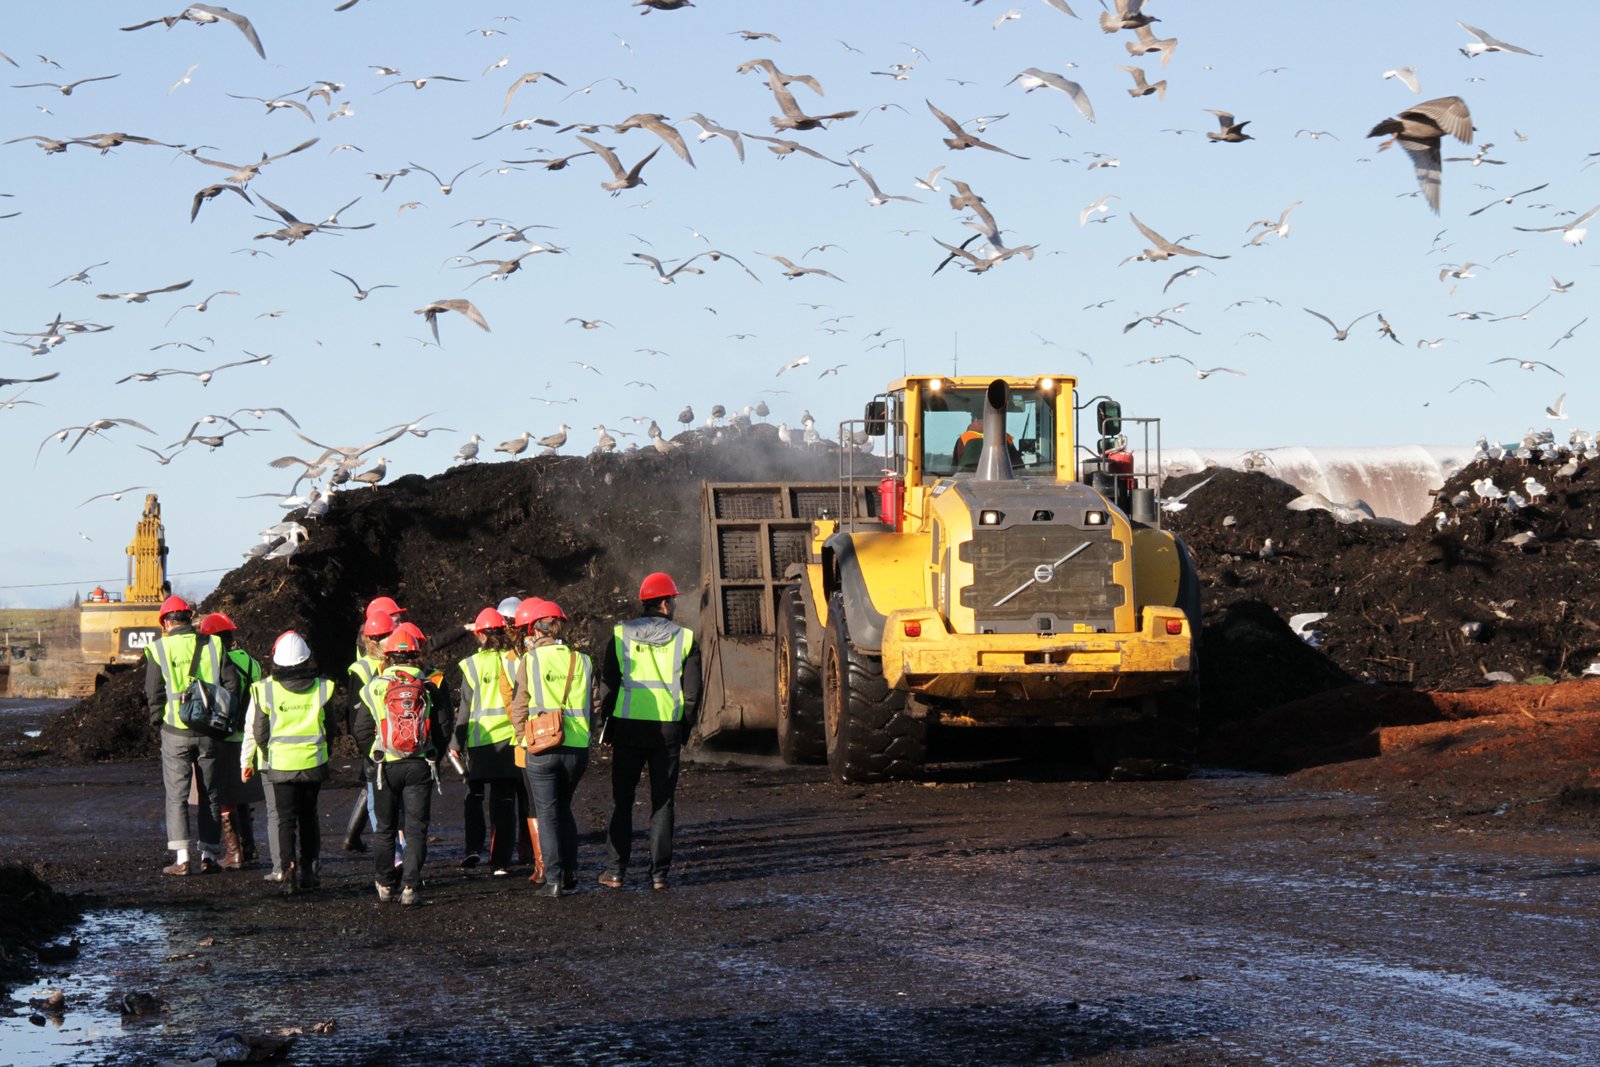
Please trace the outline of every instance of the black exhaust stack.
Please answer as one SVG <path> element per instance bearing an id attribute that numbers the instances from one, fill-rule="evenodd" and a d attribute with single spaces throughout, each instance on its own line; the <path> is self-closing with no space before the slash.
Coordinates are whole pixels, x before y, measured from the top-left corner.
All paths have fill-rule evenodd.
<path id="1" fill-rule="evenodd" d="M 994 481 L 1011 480 L 1015 478 L 1006 443 L 1006 414 L 1009 390 L 1005 380 L 996 379 L 986 388 L 982 447 L 974 477 L 977 481 Z"/>

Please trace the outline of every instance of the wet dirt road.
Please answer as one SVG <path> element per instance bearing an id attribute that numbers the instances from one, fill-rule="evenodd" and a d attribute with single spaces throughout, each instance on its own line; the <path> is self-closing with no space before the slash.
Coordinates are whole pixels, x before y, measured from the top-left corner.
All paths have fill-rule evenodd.
<path id="1" fill-rule="evenodd" d="M 258 872 L 162 880 L 160 793 L 154 762 L 0 772 L 0 856 L 37 860 L 52 885 L 101 897 L 78 961 L 53 967 L 16 997 L 58 986 L 74 1005 L 60 1030 L 12 1019 L 0 1033 L 0 1063 L 132 1062 L 213 1052 L 216 1032 L 303 1028 L 288 1061 L 303 1064 L 568 1062 L 1268 1064 L 1597 1064 L 1600 1051 L 1600 845 L 1579 830 L 1396 815 L 1372 798 L 1303 791 L 1290 780 L 1224 777 L 1148 785 L 1049 779 L 1020 766 L 949 771 L 936 784 L 837 789 L 819 771 L 762 764 L 689 766 L 680 789 L 677 882 L 669 893 L 596 887 L 610 767 L 594 764 L 578 795 L 584 873 L 577 897 L 530 899 L 522 871 L 509 880 L 459 870 L 462 785 L 437 798 L 427 905 L 410 911 L 375 901 L 368 857 L 327 852 L 323 891 L 286 901 L 271 897 Z M 132 989 L 157 993 L 170 1007 L 149 1023 L 123 1025 L 97 1002 Z M 324 793 L 327 834 L 353 794 L 339 786 Z"/>

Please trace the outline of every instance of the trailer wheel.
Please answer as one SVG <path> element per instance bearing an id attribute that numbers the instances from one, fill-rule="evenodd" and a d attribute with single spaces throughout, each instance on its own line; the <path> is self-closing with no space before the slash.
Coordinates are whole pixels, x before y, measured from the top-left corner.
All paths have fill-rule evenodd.
<path id="1" fill-rule="evenodd" d="M 849 641 L 842 596 L 837 593 L 831 598 L 823 652 L 823 693 L 826 754 L 832 778 L 843 785 L 920 775 L 926 755 L 926 722 L 908 715 L 906 693 L 889 688 L 884 680 L 880 657 L 859 651 Z"/>
<path id="2" fill-rule="evenodd" d="M 792 587 L 783 593 L 778 606 L 775 679 L 776 683 L 777 737 L 781 756 L 788 764 L 819 763 L 826 758 L 821 680 L 816 664 L 811 660 L 808 646 L 804 604 L 796 588 Z"/>

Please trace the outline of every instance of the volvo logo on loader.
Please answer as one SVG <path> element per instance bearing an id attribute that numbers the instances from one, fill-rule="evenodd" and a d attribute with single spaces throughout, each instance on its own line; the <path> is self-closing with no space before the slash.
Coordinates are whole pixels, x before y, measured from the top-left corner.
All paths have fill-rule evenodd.
<path id="1" fill-rule="evenodd" d="M 1033 575 L 1035 583 L 1044 584 L 1050 582 L 1054 576 L 1055 570 L 1054 565 L 1047 563 L 1041 563 L 1034 570 Z"/>

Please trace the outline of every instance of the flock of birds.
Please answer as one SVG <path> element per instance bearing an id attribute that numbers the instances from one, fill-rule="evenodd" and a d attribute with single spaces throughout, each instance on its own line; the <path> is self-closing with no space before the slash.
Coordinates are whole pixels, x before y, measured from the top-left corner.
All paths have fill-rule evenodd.
<path id="1" fill-rule="evenodd" d="M 665 164 L 699 170 L 694 153 L 727 152 L 742 165 L 761 148 L 777 162 L 803 158 L 809 174 L 826 175 L 831 189 L 854 190 L 870 211 L 890 216 L 925 204 L 928 196 L 944 196 L 953 215 L 952 232 L 926 235 L 920 269 L 934 276 L 948 270 L 984 276 L 1003 267 L 1057 253 L 1042 236 L 1024 240 L 1000 219 L 1017 217 L 977 172 L 958 178 L 945 174 L 948 163 L 935 166 L 909 181 L 892 181 L 867 169 L 873 144 L 843 150 L 823 134 L 848 122 L 853 130 L 894 110 L 908 137 L 963 161 L 976 157 L 1018 165 L 1037 159 L 1034 149 L 1008 133 L 1005 114 L 968 117 L 950 99 L 972 82 L 959 77 L 932 78 L 933 57 L 906 41 L 897 62 L 862 62 L 868 76 L 900 97 L 868 106 L 840 107 L 830 101 L 827 84 L 811 73 L 797 72 L 805 59 L 783 60 L 781 35 L 762 29 L 726 29 L 719 26 L 706 32 L 731 36 L 780 58 L 750 57 L 727 74 L 730 99 L 767 101 L 766 132 L 750 132 L 748 122 L 723 124 L 700 110 L 670 116 L 643 109 L 624 116 L 616 101 L 651 91 L 611 75 L 586 81 L 558 65 L 559 51 L 544 43 L 546 69 L 516 70 L 507 54 L 488 66 L 478 78 L 433 73 L 417 76 L 392 64 L 368 64 L 374 83 L 360 89 L 337 79 L 315 80 L 291 91 L 266 95 L 227 91 L 222 97 L 261 106 L 259 121 L 292 125 L 309 121 L 314 130 L 275 141 L 272 148 L 245 152 L 116 130 L 89 134 L 31 133 L 9 138 L 4 144 L 38 148 L 38 165 L 59 165 L 57 157 L 94 153 L 115 161 L 136 153 L 159 153 L 170 162 L 168 182 L 184 183 L 183 175 L 196 175 L 183 190 L 189 226 L 222 225 L 224 212 L 254 211 L 264 224 L 238 252 L 250 259 L 305 256 L 302 247 L 329 247 L 337 239 L 376 240 L 383 231 L 360 196 L 330 195 L 317 210 L 286 206 L 268 197 L 263 186 L 288 203 L 295 197 L 276 192 L 278 182 L 304 191 L 327 123 L 357 128 L 360 94 L 382 97 L 403 86 L 415 93 L 450 91 L 450 83 L 492 82 L 492 103 L 481 109 L 462 108 L 461 123 L 473 131 L 463 143 L 474 144 L 521 134 L 570 135 L 570 140 L 505 152 L 497 163 L 487 159 L 462 165 L 466 155 L 445 166 L 417 152 L 432 168 L 406 157 L 365 173 L 378 191 L 427 189 L 397 206 L 396 218 L 446 205 L 465 183 L 519 171 L 572 172 L 629 207 L 649 208 L 648 180 Z M 287 406 L 243 406 L 191 418 L 188 429 L 165 446 L 130 441 L 163 468 L 188 449 L 218 450 L 234 438 L 245 439 L 284 428 L 317 451 L 307 456 L 285 455 L 270 459 L 268 468 L 295 474 L 288 493 L 271 493 L 285 508 L 306 508 L 305 520 L 325 514 L 336 490 L 382 482 L 390 470 L 385 446 L 451 429 L 425 425 L 435 413 L 379 431 L 371 442 L 329 446 L 307 432 Z M 489 335 L 507 313 L 479 295 L 515 278 L 526 278 L 536 264 L 561 263 L 575 251 L 566 237 L 558 244 L 551 224 L 485 216 L 455 222 L 472 236 L 454 248 L 444 267 L 464 274 L 457 291 L 405 304 L 427 326 L 427 336 L 412 339 L 425 349 L 443 346 L 457 320 Z M 823 241 L 806 248 L 719 248 L 696 227 L 687 227 L 694 242 L 687 253 L 667 254 L 642 235 L 629 233 L 641 245 L 628 251 L 626 263 L 662 287 L 674 287 L 712 272 L 758 284 L 775 268 L 782 283 L 808 287 L 848 285 L 856 273 L 828 258 L 844 250 L 837 242 Z M 1104 2 L 1096 20 L 1083 19 L 1066 0 L 1042 0 L 1050 31 L 1087 50 L 1096 26 L 1127 62 L 1101 64 L 1128 75 L 1127 97 L 1163 107 L 1182 79 L 1168 71 L 1179 48 L 1179 34 L 1164 20 L 1177 14 L 1139 0 Z M 1408 155 L 1415 192 L 1436 215 L 1442 209 L 1443 170 L 1448 162 L 1473 170 L 1506 166 L 1477 135 L 1467 100 L 1453 93 L 1411 103 L 1386 116 L 1373 115 L 1366 137 L 1383 138 L 1379 152 L 1396 144 Z M 249 14 L 210 4 L 191 4 L 174 13 L 116 27 L 134 36 L 160 25 L 175 35 L 209 29 L 222 37 L 192 40 L 205 54 L 168 87 L 167 94 L 196 92 L 196 71 L 208 62 L 236 64 L 251 53 L 263 62 L 278 43 L 264 39 Z M 209 336 L 166 339 L 151 348 L 168 353 L 114 379 L 115 385 L 134 388 L 180 379 L 210 387 L 261 371 L 280 357 L 243 348 L 235 358 L 201 360 L 210 366 L 184 366 L 179 353 L 207 354 L 219 347 Z M 1222 263 L 1236 256 L 1205 240 L 1205 252 L 1163 224 L 1160 231 L 1126 210 L 1130 249 L 1121 264 L 1188 264 L 1163 277 L 1162 296 L 1175 286 L 1189 288 L 1228 269 Z M 1057 118 L 1074 126 L 1054 129 L 1065 139 L 1094 130 L 1097 116 L 1090 94 L 1094 70 L 1080 74 L 1076 62 L 1023 66 L 1004 85 L 1023 98 L 1062 102 Z M 887 356 L 898 341 L 903 358 L 906 340 L 889 327 L 862 333 L 849 313 L 820 317 L 814 328 L 832 338 L 839 335 L 860 340 L 862 354 L 846 360 L 813 360 L 811 354 L 772 356 L 772 386 L 787 385 L 810 375 L 811 397 L 826 379 L 880 351 Z M 164 327 L 213 321 L 218 312 L 248 300 L 245 288 L 216 288 L 197 302 L 179 304 L 197 280 L 156 278 L 153 286 L 92 294 L 126 316 L 146 305 L 177 305 L 165 318 Z M 6 342 L 31 357 L 60 363 L 67 342 L 105 334 L 128 321 L 98 322 L 95 316 L 58 313 L 27 323 L 7 321 Z M 1453 342 L 1449 337 L 1401 338 L 1406 324 L 1394 309 L 1373 309 L 1355 317 L 1305 306 L 1302 311 L 1328 326 L 1333 342 L 1349 342 L 1368 319 L 1375 321 L 1377 338 L 1408 349 L 1433 350 Z M 33 457 L 36 467 L 51 445 L 70 455 L 88 439 L 146 434 L 161 441 L 147 417 L 93 417 L 53 430 L 38 443 Z M 61 81 L 18 79 L 11 91 L 48 100 L 65 109 L 97 94 L 115 93 L 121 73 L 63 74 Z M 642 432 L 644 440 L 630 448 L 666 454 L 676 446 L 652 415 L 629 415 L 594 424 L 593 450 L 615 451 Z M 368 276 L 368 267 L 339 269 L 324 262 L 309 268 L 348 298 L 374 308 L 414 289 L 414 285 Z M 1220 153 L 1249 153 L 1265 135 L 1240 108 L 1203 108 L 1214 120 L 1214 129 L 1164 129 L 1176 136 L 1197 132 Z M 647 380 L 641 368 L 668 354 L 653 347 L 637 347 L 625 359 L 632 378 L 616 386 L 604 363 L 566 359 L 614 401 L 620 389 L 659 393 L 667 379 Z M 0 389 L 23 387 L 0 398 L 0 414 L 25 406 L 45 405 L 63 371 L 19 372 L 0 364 Z M 745 404 L 711 406 L 702 426 L 711 432 L 767 420 L 784 389 L 774 388 Z M 1458 49 L 1468 61 L 1498 53 L 1497 62 L 1536 62 L 1539 54 L 1460 21 L 1464 38 Z M 560 420 L 552 432 L 525 431 L 486 450 L 492 455 L 554 454 L 567 447 L 575 425 Z M 1566 246 L 1581 245 L 1599 205 L 1583 213 L 1542 203 L 1549 225 L 1511 227 L 1521 232 L 1557 235 Z M 1173 334 L 1201 335 L 1187 300 L 1150 313 L 1135 312 L 1122 328 L 1123 335 L 1174 327 Z M 1291 238 L 1291 215 L 1306 202 L 1300 198 L 1245 226 L 1244 250 L 1267 248 Z M 1247 377 L 1247 370 L 1172 353 L 1122 361 L 1127 367 L 1185 363 L 1196 379 Z M 557 119 L 538 113 L 510 120 L 513 106 L 526 106 L 536 97 L 549 110 L 607 100 L 615 110 L 607 122 L 578 121 L 571 113 Z M 715 5 L 684 0 L 615 0 L 614 7 L 689 19 L 710 17 Z M 1525 311 L 1505 316 L 1482 310 L 1457 312 L 1459 321 L 1526 321 L 1548 302 L 1572 290 L 1576 283 L 1552 277 L 1551 290 Z M 1076 211 L 1079 231 L 1117 220 L 1123 194 L 1107 193 Z M 95 274 L 112 264 L 102 259 L 40 286 L 46 295 L 97 288 Z M 305 526 L 299 522 L 268 527 L 269 538 L 250 555 L 291 554 L 305 536 Z M 626 313 L 620 305 L 603 317 L 589 313 L 558 318 L 564 328 L 604 337 Z M 522 17 L 508 13 L 464 33 L 494 43 L 517 41 Z M 809 412 L 777 425 L 779 439 L 800 446 L 823 440 Z M 1466 286 L 1491 264 L 1466 261 L 1437 267 L 1440 284 Z M 1549 186 L 1547 182 L 1509 193 L 1494 190 L 1496 197 L 1470 213 L 1473 217 L 1502 206 L 1530 207 L 1530 197 Z M 1106 176 L 1122 165 L 1115 154 L 1089 151 L 1080 159 L 1065 157 L 1050 162 L 1081 163 L 1089 175 Z M 590 405 L 555 385 L 555 376 L 541 369 L 539 379 L 551 376 L 541 394 L 528 399 L 544 407 Z M 1563 375 L 1553 363 L 1520 355 L 1496 358 L 1490 365 L 1511 363 L 1522 372 Z M 1380 75 L 1420 98 L 1422 81 L 1416 66 L 1386 70 Z M 996 13 L 988 31 L 1006 35 L 1033 12 L 1015 8 Z M 476 462 L 490 438 L 474 431 L 452 456 L 455 462 Z M 348 0 L 332 10 L 352 19 L 381 7 Z M 1578 318 L 1550 343 L 1545 353 L 1574 338 L 1588 318 Z M 1493 387 L 1487 376 L 1463 376 L 1449 391 Z M 1222 311 L 1251 304 L 1260 310 L 1280 302 L 1261 296 L 1235 300 Z M 1094 362 L 1088 353 L 1035 333 L 1042 348 L 1052 346 Z M 1300 128 L 1293 138 L 1339 141 L 1338 133 Z M 1455 242 L 1446 240 L 1448 229 L 1436 236 L 1429 255 L 1447 256 Z M 700 424 L 692 405 L 685 405 L 675 421 L 684 430 Z M 336 144 L 326 157 L 366 153 L 357 143 Z M 0 62 L 20 70 L 29 57 L 19 49 L 16 57 L 0 50 Z M 1444 156 L 1446 144 L 1475 146 L 1472 155 Z M 1564 418 L 1565 394 L 1546 413 L 1553 419 Z M 51 56 L 35 53 L 40 65 L 52 70 L 63 67 Z M 1250 330 L 1237 341 L 1271 341 L 1261 330 Z M 270 309 L 255 316 L 259 320 L 280 318 L 291 309 Z M 632 56 L 634 47 L 615 32 L 621 54 Z M 129 490 L 95 494 L 87 500 L 116 499 Z M 624 431 L 615 426 L 625 418 L 643 429 Z M 742 331 L 726 336 L 738 342 L 758 335 Z M 806 302 L 814 315 L 834 305 Z M 1139 206 L 1149 219 L 1163 205 Z M 861 51 L 840 38 L 846 57 Z M 1085 305 L 1084 312 L 1103 309 L 1110 300 Z M 1261 72 L 1267 78 L 1289 68 L 1277 67 Z M 874 385 L 892 375 L 874 371 Z M 43 116 L 55 115 L 48 106 L 36 105 Z M 692 383 L 679 376 L 676 386 L 716 384 Z M 956 73 L 956 67 L 939 67 L 941 74 Z M 397 312 L 392 318 L 417 321 Z M 8 305 L 6 316 L 21 313 Z M 965 0 L 976 8 L 984 0 Z"/>

